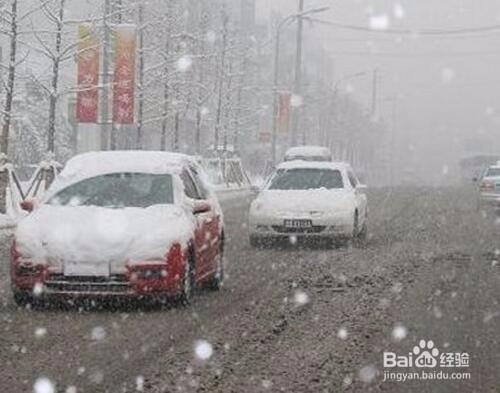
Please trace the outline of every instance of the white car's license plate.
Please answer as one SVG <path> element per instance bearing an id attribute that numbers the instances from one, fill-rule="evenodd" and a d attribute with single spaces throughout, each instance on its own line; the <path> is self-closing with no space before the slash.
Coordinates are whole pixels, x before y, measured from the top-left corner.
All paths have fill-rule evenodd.
<path id="1" fill-rule="evenodd" d="M 309 220 L 291 219 L 293 220 L 284 220 L 284 226 L 291 229 L 296 228 L 311 228 L 312 226 L 312 222 L 313 221 Z"/>
<path id="2" fill-rule="evenodd" d="M 84 262 L 66 261 L 64 264 L 64 276 L 90 276 L 105 277 L 109 277 L 110 273 L 110 268 L 108 262 Z"/>

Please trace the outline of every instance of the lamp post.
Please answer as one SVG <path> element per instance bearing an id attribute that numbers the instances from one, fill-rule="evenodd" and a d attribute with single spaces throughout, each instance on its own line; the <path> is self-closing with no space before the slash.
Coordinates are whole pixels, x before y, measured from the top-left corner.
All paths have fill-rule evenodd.
<path id="1" fill-rule="evenodd" d="M 279 73 L 280 47 L 281 30 L 289 23 L 293 21 L 309 15 L 323 12 L 328 10 L 330 7 L 322 7 L 320 8 L 313 9 L 287 16 L 279 22 L 276 29 L 275 38 L 273 84 L 273 116 L 271 154 L 272 165 L 274 166 L 276 162 L 276 144 L 277 136 L 278 114 L 278 95 Z"/>

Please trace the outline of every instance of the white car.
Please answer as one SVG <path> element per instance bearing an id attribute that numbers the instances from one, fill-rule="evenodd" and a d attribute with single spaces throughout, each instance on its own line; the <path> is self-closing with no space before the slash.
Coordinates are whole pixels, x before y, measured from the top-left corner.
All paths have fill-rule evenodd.
<path id="1" fill-rule="evenodd" d="M 366 236 L 368 211 L 367 206 L 366 187 L 360 184 L 349 164 L 345 163 L 292 161 L 280 164 L 251 205 L 249 215 L 249 222 L 250 242 L 252 246 L 259 246 L 263 241 L 284 238 L 318 237 L 335 240 L 340 239 L 351 239 Z"/>
<path id="2" fill-rule="evenodd" d="M 496 208 L 496 209 L 500 208 L 500 163 L 497 163 L 497 165 L 490 166 L 483 174 L 479 182 L 479 196 L 478 205 L 479 209 L 489 207 Z"/>
<path id="3" fill-rule="evenodd" d="M 297 160 L 310 161 L 328 161 L 328 162 L 332 161 L 332 154 L 329 148 L 320 146 L 305 146 L 301 146 L 293 147 L 287 150 L 284 157 L 284 162 Z"/>

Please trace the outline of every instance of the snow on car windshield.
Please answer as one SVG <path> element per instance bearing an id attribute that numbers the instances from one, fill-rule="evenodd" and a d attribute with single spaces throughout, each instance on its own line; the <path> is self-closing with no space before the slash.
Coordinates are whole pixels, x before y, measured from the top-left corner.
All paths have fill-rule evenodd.
<path id="1" fill-rule="evenodd" d="M 60 191 L 48 201 L 48 204 L 55 205 L 114 207 L 135 207 L 144 208 L 155 205 L 162 204 L 173 204 L 173 187 L 172 176 L 168 174 L 122 173 L 113 173 L 99 176 L 84 180 L 68 187 Z"/>
<path id="2" fill-rule="evenodd" d="M 271 190 L 293 190 L 326 189 L 338 189 L 344 187 L 343 183 L 342 176 L 339 170 L 307 168 L 298 168 L 279 172 L 276 175 L 271 181 L 269 188 Z"/>

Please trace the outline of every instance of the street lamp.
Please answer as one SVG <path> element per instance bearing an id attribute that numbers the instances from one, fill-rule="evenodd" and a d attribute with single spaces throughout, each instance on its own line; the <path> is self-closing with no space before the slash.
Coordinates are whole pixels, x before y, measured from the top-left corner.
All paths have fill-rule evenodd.
<path id="1" fill-rule="evenodd" d="M 280 45 L 281 31 L 287 24 L 293 21 L 310 15 L 327 11 L 330 7 L 321 7 L 290 15 L 281 20 L 277 26 L 275 35 L 274 68 L 273 91 L 273 111 L 272 146 L 272 150 L 271 155 L 273 168 L 276 162 L 276 142 L 277 136 L 278 114 L 278 94 L 279 72 Z"/>

